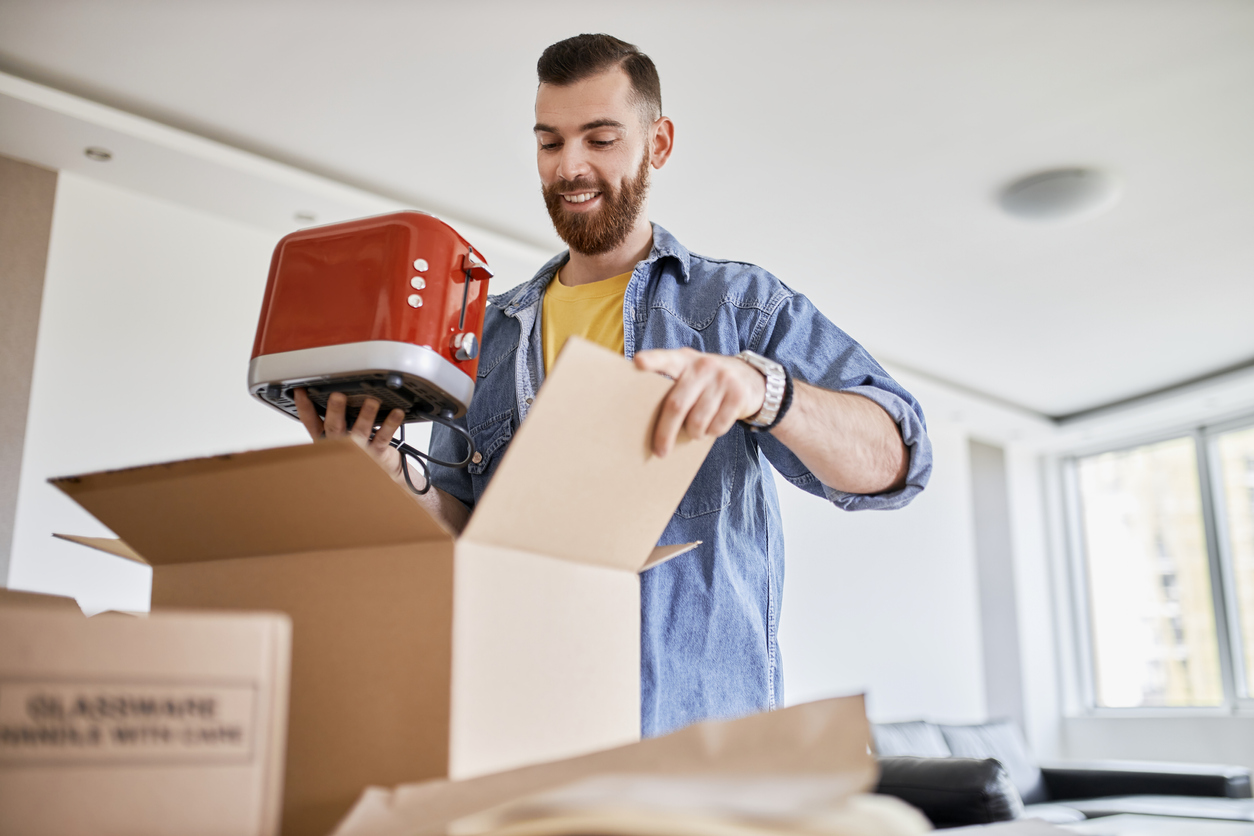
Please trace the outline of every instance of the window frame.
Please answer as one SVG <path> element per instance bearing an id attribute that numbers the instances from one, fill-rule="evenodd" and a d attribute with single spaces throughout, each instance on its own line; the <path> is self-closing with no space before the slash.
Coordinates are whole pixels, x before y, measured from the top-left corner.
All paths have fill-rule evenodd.
<path id="1" fill-rule="evenodd" d="M 1218 438 L 1225 433 L 1254 428 L 1254 414 L 1248 414 L 1212 424 L 1191 424 L 1087 446 L 1076 446 L 1057 459 L 1061 492 L 1073 643 L 1073 657 L 1080 705 L 1086 715 L 1095 717 L 1170 716 L 1221 716 L 1254 714 L 1254 693 L 1246 676 L 1231 544 L 1226 534 L 1226 507 L 1215 499 L 1221 496 Z M 1208 567 L 1223 700 L 1218 706 L 1168 706 L 1112 707 L 1098 705 L 1091 614 L 1091 600 L 1078 473 L 1078 460 L 1093 456 L 1124 451 L 1181 438 L 1191 438 L 1194 447 Z"/>

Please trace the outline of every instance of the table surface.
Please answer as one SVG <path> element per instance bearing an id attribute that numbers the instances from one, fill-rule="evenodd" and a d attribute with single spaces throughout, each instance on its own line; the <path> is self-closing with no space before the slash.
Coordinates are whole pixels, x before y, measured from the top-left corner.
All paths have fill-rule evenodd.
<path id="1" fill-rule="evenodd" d="M 1059 826 L 1065 831 L 1091 836 L 1254 836 L 1254 823 L 1217 820 L 1124 814 L 1093 819 L 1084 822 Z"/>

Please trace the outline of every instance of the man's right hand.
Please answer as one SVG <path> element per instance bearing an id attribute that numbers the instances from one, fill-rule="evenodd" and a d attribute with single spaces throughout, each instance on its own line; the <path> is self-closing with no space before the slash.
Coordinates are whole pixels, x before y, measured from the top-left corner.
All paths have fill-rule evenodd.
<path id="1" fill-rule="evenodd" d="M 381 403 L 373 398 L 366 398 L 351 430 L 346 427 L 346 414 L 347 397 L 342 393 L 332 393 L 328 400 L 325 418 L 319 418 L 315 407 L 304 388 L 297 388 L 293 392 L 301 422 L 314 440 L 350 437 L 363 449 L 399 484 L 405 484 L 401 461 L 401 453 L 389 443 L 396 431 L 404 421 L 405 413 L 399 409 L 393 409 L 387 416 L 377 431 L 372 431 Z"/>

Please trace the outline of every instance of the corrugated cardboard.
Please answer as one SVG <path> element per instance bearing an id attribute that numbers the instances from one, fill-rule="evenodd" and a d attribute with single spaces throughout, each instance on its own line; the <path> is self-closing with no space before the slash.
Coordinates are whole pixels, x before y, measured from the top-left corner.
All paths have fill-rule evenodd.
<path id="1" fill-rule="evenodd" d="M 292 617 L 294 636 L 284 833 L 325 834 L 366 786 L 446 776 L 465 777 L 615 746 L 639 737 L 639 572 L 690 547 L 654 546 L 713 442 L 683 440 L 666 460 L 653 457 L 649 443 L 657 411 L 671 383 L 581 339 L 569 341 L 461 538 L 455 537 L 348 439 L 55 480 L 56 484 L 120 536 L 124 543 L 81 542 L 153 564 L 153 605 L 281 610 Z"/>
<path id="2" fill-rule="evenodd" d="M 22 836 L 76 836 L 80 834 L 181 834 L 211 836 L 268 836 L 279 829 L 291 624 L 282 614 L 168 613 L 142 618 L 108 613 L 90 619 L 62 604 L 3 596 L 0 600 L 0 833 Z"/>
<path id="3" fill-rule="evenodd" d="M 595 829 L 568 831 L 584 833 L 631 833 L 630 822 L 635 821 L 647 832 L 725 832 L 730 819 L 773 820 L 777 833 L 808 820 L 812 825 L 876 783 L 877 768 L 868 748 L 870 734 L 861 695 L 805 704 L 734 720 L 708 722 L 611 750 L 464 781 L 434 781 L 391 789 L 370 788 L 336 830 L 334 836 L 476 836 L 498 832 L 530 820 L 536 833 L 561 831 L 572 822 L 560 821 L 562 812 L 579 811 L 585 823 L 595 821 Z M 866 811 L 865 806 L 855 815 L 842 818 L 845 825 L 877 821 L 882 827 L 851 832 L 902 833 L 929 829 L 923 816 L 900 809 Z M 666 810 L 693 826 L 648 829 L 664 823 Z M 607 779 L 591 787 L 587 782 L 599 778 Z M 830 816 L 827 828 L 815 832 L 832 832 Z"/>

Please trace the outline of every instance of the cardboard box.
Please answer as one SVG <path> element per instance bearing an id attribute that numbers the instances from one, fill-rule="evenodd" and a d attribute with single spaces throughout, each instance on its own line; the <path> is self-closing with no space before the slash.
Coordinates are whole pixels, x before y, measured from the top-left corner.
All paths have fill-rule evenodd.
<path id="1" fill-rule="evenodd" d="M 572 339 L 543 388 L 464 532 L 456 538 L 348 439 L 53 480 L 126 542 L 70 538 L 153 565 L 153 608 L 176 606 L 280 610 L 293 620 L 292 686 L 283 827 L 288 834 L 325 834 L 346 811 L 363 788 L 444 776 L 466 777 L 602 749 L 639 738 L 639 572 L 692 547 L 654 547 L 713 441 L 684 441 L 664 460 L 651 455 L 650 440 L 656 413 L 671 383 L 589 343 Z"/>
<path id="2" fill-rule="evenodd" d="M 80 834 L 194 834 L 206 836 L 267 836 L 279 830 L 290 646 L 290 620 L 279 614 L 167 613 L 144 618 L 106 612 L 88 620 L 71 600 L 20 593 L 0 594 L 0 833 L 16 836 L 76 836 Z"/>

